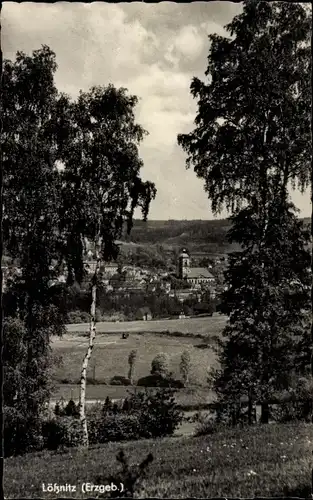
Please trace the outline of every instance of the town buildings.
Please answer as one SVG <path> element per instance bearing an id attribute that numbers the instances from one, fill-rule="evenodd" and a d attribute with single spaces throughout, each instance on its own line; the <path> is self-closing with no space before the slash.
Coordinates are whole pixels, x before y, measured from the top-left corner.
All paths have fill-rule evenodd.
<path id="1" fill-rule="evenodd" d="M 179 255 L 178 260 L 177 278 L 185 280 L 192 285 L 207 285 L 207 286 L 215 284 L 215 279 L 211 272 L 210 272 L 208 268 L 200 267 L 192 267 L 190 255 L 186 249 L 183 249 Z"/>

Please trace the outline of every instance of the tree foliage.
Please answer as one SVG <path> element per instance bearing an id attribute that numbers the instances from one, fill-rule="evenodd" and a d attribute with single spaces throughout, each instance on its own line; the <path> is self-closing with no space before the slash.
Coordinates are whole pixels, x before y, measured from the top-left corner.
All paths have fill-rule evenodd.
<path id="1" fill-rule="evenodd" d="M 311 93 L 310 89 L 311 71 L 310 41 L 311 35 L 311 16 L 304 5 L 298 3 L 245 1 L 243 11 L 226 26 L 229 36 L 212 35 L 205 83 L 194 77 L 191 86 L 191 93 L 198 101 L 198 113 L 195 121 L 196 127 L 191 133 L 178 136 L 178 142 L 187 154 L 187 167 L 193 166 L 197 176 L 203 179 L 214 213 L 219 213 L 224 206 L 231 214 L 232 227 L 229 233 L 230 240 L 240 245 L 243 252 L 231 254 L 225 278 L 228 289 L 224 294 L 222 308 L 230 316 L 219 351 L 221 369 L 213 372 L 214 387 L 221 399 L 235 401 L 244 394 L 265 401 L 274 391 L 290 386 L 290 374 L 293 369 L 300 371 L 305 363 L 308 333 L 309 287 L 310 282 L 309 257 L 306 249 L 309 240 L 289 202 L 289 187 L 298 188 L 303 192 L 309 185 L 311 173 Z M 268 410 L 264 401 L 262 416 L 264 422 L 268 421 Z"/>
<path id="2" fill-rule="evenodd" d="M 137 351 L 138 350 L 134 349 L 130 351 L 128 359 L 129 368 L 128 377 L 132 384 L 133 379 L 133 375 L 135 364 L 137 357 Z"/>
<path id="3" fill-rule="evenodd" d="M 67 294 L 64 288 L 56 283 L 61 270 L 66 273 L 68 285 L 82 281 L 85 275 L 84 264 L 84 246 L 87 238 L 95 244 L 97 257 L 109 260 L 116 257 L 118 250 L 116 239 L 120 237 L 124 223 L 131 229 L 134 210 L 140 206 L 144 219 L 148 216 L 149 205 L 156 193 L 154 184 L 140 179 L 140 170 L 143 164 L 139 157 L 138 146 L 146 132 L 135 121 L 134 108 L 138 98 L 128 95 L 126 89 L 117 89 L 113 86 L 92 88 L 89 92 L 81 92 L 76 101 L 57 91 L 54 81 L 54 74 L 57 68 L 55 55 L 46 45 L 29 56 L 19 51 L 15 61 L 4 60 L 1 109 L 3 120 L 2 143 L 4 174 L 3 231 L 6 254 L 19 262 L 20 274 L 8 282 L 5 301 L 7 316 L 19 319 L 17 339 L 24 354 L 25 374 L 44 391 L 47 383 L 44 372 L 50 355 L 49 344 L 51 335 L 63 333 L 66 307 L 61 305 Z M 44 401 L 36 402 L 31 392 L 24 394 L 30 413 L 39 411 Z M 93 305 L 97 291 L 93 288 Z M 16 330 L 18 325 L 11 323 L 12 328 Z M 34 396 L 38 388 L 32 387 Z"/>
<path id="4" fill-rule="evenodd" d="M 6 255 L 13 267 L 19 266 L 18 272 L 13 272 L 7 281 L 3 299 L 4 313 L 6 319 L 4 331 L 4 392 L 7 414 L 12 416 L 7 420 L 6 441 L 14 452 L 22 451 L 22 441 L 27 448 L 30 439 L 21 439 L 20 433 L 38 426 L 38 420 L 50 393 L 49 368 L 52 362 L 49 342 L 52 334 L 62 334 L 64 327 L 64 316 L 61 305 L 62 289 L 50 285 L 58 275 L 57 264 L 60 254 L 58 229 L 60 198 L 60 181 L 56 166 L 59 156 L 55 132 L 58 101 L 59 97 L 54 82 L 54 74 L 57 68 L 54 54 L 46 45 L 29 56 L 19 51 L 14 62 L 5 59 L 3 66 L 1 111 L 2 115 L 3 195 L 3 242 Z"/>
<path id="5" fill-rule="evenodd" d="M 151 372 L 152 376 L 154 374 L 161 375 L 165 377 L 170 374 L 169 373 L 169 363 L 168 356 L 164 353 L 160 353 L 152 360 L 151 367 Z"/>
<path id="6" fill-rule="evenodd" d="M 63 189 L 63 207 L 62 220 L 67 230 L 67 245 L 71 247 L 76 243 L 76 255 L 69 263 L 69 270 L 81 281 L 83 255 L 85 238 L 92 242 L 101 241 L 101 258 L 106 261 L 116 258 L 118 254 L 116 240 L 120 238 L 125 224 L 131 230 L 134 211 L 137 206 L 141 207 L 144 219 L 148 216 L 149 205 L 156 193 L 155 185 L 149 181 L 143 182 L 140 177 L 140 170 L 144 164 L 139 157 L 138 146 L 146 134 L 143 128 L 135 122 L 134 108 L 138 101 L 137 97 L 128 95 L 126 89 L 117 89 L 112 85 L 105 87 L 93 87 L 89 92 L 81 92 L 77 100 L 67 104 L 68 123 L 66 148 L 64 145 L 62 160 L 65 166 L 62 177 Z"/>
<path id="7" fill-rule="evenodd" d="M 311 145 L 311 120 L 309 111 L 311 107 L 311 57 L 310 53 L 311 17 L 303 4 L 282 2 L 261 2 L 247 1 L 241 14 L 236 16 L 226 28 L 230 36 L 209 35 L 211 44 L 206 73 L 207 83 L 194 78 L 191 85 L 192 96 L 198 100 L 198 112 L 195 122 L 197 127 L 189 134 L 178 135 L 178 141 L 188 155 L 187 166 L 193 166 L 198 177 L 204 180 L 213 212 L 219 212 L 224 205 L 231 211 L 253 201 L 258 203 L 260 211 L 269 189 L 285 199 L 288 181 L 303 190 L 308 186 L 310 173 Z"/>
<path id="8" fill-rule="evenodd" d="M 191 359 L 189 351 L 186 350 L 181 354 L 180 370 L 184 383 L 186 384 L 188 383 L 191 365 Z"/>
<path id="9" fill-rule="evenodd" d="M 219 360 L 222 368 L 215 370 L 214 388 L 221 398 L 233 400 L 239 397 L 246 396 L 260 401 L 269 399 L 277 392 L 289 389 L 293 374 L 305 373 L 309 365 L 309 322 L 310 300 L 310 256 L 304 245 L 309 241 L 309 234 L 290 209 L 280 213 L 278 206 L 271 211 L 265 247 L 253 252 L 247 247 L 241 252 L 230 255 L 230 265 L 225 277 L 229 287 L 222 297 L 223 311 L 229 315 L 229 322 L 224 331 L 224 338 L 219 344 Z M 250 241 L 257 238 L 257 229 L 251 221 L 251 214 L 241 212 L 240 216 L 234 217 L 233 237 L 238 230 L 243 238 L 248 232 Z M 260 266 L 260 262 L 265 262 L 264 268 Z"/>

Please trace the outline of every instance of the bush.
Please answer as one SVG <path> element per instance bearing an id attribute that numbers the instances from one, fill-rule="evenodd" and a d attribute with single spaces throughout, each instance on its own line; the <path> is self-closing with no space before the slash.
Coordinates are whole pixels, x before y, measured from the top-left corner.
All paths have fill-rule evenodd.
<path id="1" fill-rule="evenodd" d="M 273 405 L 271 409 L 271 416 L 276 422 L 283 423 L 294 421 L 303 421 L 310 422 L 312 421 L 313 399 L 313 382 L 311 378 L 299 377 L 292 381 L 292 387 L 290 390 L 290 395 L 295 397 L 296 400 L 283 402 L 278 405 Z"/>
<path id="2" fill-rule="evenodd" d="M 82 439 L 82 434 L 81 425 L 79 419 L 72 417 L 55 417 L 44 422 L 42 427 L 42 431 L 44 443 L 44 447 L 50 450 L 55 450 L 61 447 L 75 447 L 79 445 Z"/>
<path id="3" fill-rule="evenodd" d="M 131 385 L 131 381 L 126 377 L 122 376 L 115 376 L 110 380 L 110 384 L 113 385 L 123 385 L 121 386 Z"/>
<path id="4" fill-rule="evenodd" d="M 311 422 L 312 416 L 312 400 L 305 400 L 303 401 L 291 401 L 272 406 L 271 411 L 271 416 L 276 422 L 281 423 L 286 423 L 294 421 L 300 421 Z"/>
<path id="5" fill-rule="evenodd" d="M 79 310 L 75 311 L 72 311 L 67 314 L 67 319 L 68 323 L 73 324 L 85 323 L 89 323 L 90 319 L 90 314 L 84 311 L 80 311 Z"/>
<path id="6" fill-rule="evenodd" d="M 69 401 L 65 408 L 64 409 L 64 416 L 80 417 L 79 416 L 79 405 L 76 405 L 74 401 L 73 400 L 69 400 Z"/>
<path id="7" fill-rule="evenodd" d="M 165 387 L 182 388 L 184 387 L 184 383 L 180 380 L 176 380 L 170 377 L 165 377 L 161 375 L 156 373 L 145 377 L 140 378 L 137 383 L 137 386 L 146 387 Z"/>
<path id="8" fill-rule="evenodd" d="M 124 410 L 118 411 L 114 414 L 112 410 L 107 410 L 105 406 L 95 405 L 92 411 L 90 410 L 88 417 L 88 427 L 90 444 L 103 443 L 110 441 L 115 441 L 136 440 L 142 438 L 161 437 L 163 436 L 172 435 L 183 419 L 183 414 L 176 403 L 174 398 L 172 389 L 162 389 L 154 393 L 146 393 L 132 394 L 128 400 L 128 405 Z"/>
<path id="9" fill-rule="evenodd" d="M 79 404 L 76 405 L 74 401 L 73 400 L 69 400 L 67 404 L 64 404 L 64 402 L 60 402 L 56 403 L 54 411 L 54 415 L 62 417 L 63 416 L 79 417 Z"/>
<path id="10" fill-rule="evenodd" d="M 198 422 L 197 423 L 195 434 L 196 436 L 209 435 L 219 432 L 223 430 L 228 426 L 227 422 L 217 420 L 215 417 L 209 417 L 206 415 L 204 416 L 200 414 L 197 414 L 197 419 L 194 420 Z"/>
<path id="11" fill-rule="evenodd" d="M 4 407 L 3 411 L 4 423 L 3 429 L 4 449 L 4 456 L 7 457 L 22 454 L 33 451 L 41 450 L 44 445 L 42 437 L 42 421 L 38 418 L 36 419 L 32 416 L 26 416 L 22 413 L 11 407 Z"/>
<path id="12" fill-rule="evenodd" d="M 169 371 L 169 363 L 168 356 L 164 353 L 159 353 L 153 360 L 151 364 L 151 373 L 152 375 L 157 374 L 165 377 L 168 375 Z"/>
<path id="13" fill-rule="evenodd" d="M 180 368 L 180 372 L 183 379 L 184 385 L 186 385 L 189 381 L 189 375 L 191 367 L 191 360 L 190 353 L 187 349 L 182 353 L 181 357 Z"/>
<path id="14" fill-rule="evenodd" d="M 88 420 L 89 438 L 91 444 L 103 443 L 113 441 L 137 440 L 141 437 L 140 424 L 138 415 L 120 414 L 112 415 L 114 414 L 108 414 L 101 416 L 97 416 Z"/>
<path id="15" fill-rule="evenodd" d="M 130 407 L 138 407 L 135 411 L 139 418 L 140 430 L 140 435 L 146 438 L 157 437 L 161 437 L 173 434 L 175 430 L 181 423 L 183 419 L 183 414 L 175 401 L 173 389 L 166 388 L 152 392 L 140 393 L 132 396 L 130 400 Z"/>

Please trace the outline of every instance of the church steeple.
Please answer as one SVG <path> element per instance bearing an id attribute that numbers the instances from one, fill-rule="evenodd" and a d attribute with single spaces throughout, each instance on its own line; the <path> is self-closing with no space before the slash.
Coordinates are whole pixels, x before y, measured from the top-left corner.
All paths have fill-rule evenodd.
<path id="1" fill-rule="evenodd" d="M 184 247 L 180 253 L 178 259 L 178 275 L 179 279 L 184 279 L 188 277 L 190 265 L 190 256 L 187 250 Z"/>

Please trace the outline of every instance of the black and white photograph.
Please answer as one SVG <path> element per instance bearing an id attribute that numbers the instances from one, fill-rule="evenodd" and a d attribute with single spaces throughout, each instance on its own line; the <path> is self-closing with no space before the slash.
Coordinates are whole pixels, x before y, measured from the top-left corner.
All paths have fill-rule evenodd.
<path id="1" fill-rule="evenodd" d="M 312 498 L 313 450 L 312 304 L 313 230 L 312 118 L 312 4 L 284 1 L 245 0 L 180 3 L 32 2 L 3 2 L 1 13 L 2 76 L 1 81 L 2 230 L 1 259 L 2 342 L 3 492 L 6 499 L 174 498 Z"/>

